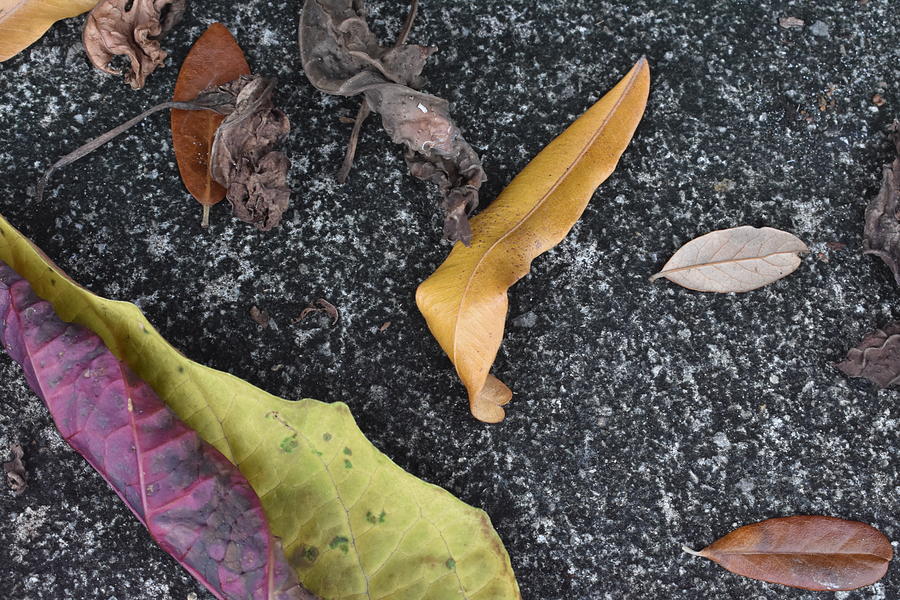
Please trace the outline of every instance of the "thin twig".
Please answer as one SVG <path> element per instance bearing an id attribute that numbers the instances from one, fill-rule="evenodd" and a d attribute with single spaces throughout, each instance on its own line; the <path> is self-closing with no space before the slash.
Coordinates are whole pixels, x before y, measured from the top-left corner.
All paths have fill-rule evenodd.
<path id="1" fill-rule="evenodd" d="M 38 203 L 42 202 L 44 192 L 50 177 L 56 171 L 78 160 L 105 144 L 132 127 L 147 117 L 157 112 L 167 109 L 196 110 L 213 110 L 212 108 L 190 102 L 170 102 L 159 104 L 81 146 L 74 151 L 62 157 L 51 166 L 37 184 L 36 195 Z"/>

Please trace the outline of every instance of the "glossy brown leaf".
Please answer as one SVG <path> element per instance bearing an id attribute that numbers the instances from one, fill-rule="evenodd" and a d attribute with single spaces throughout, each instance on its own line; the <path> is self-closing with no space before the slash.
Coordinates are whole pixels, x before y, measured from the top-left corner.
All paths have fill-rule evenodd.
<path id="1" fill-rule="evenodd" d="M 216 131 L 224 119 L 224 115 L 209 111 L 195 111 L 173 110 L 171 117 L 173 144 L 180 173 L 186 188 L 204 207 L 204 215 L 208 214 L 208 207 L 220 202 L 225 196 L 227 190 L 212 178 L 209 165 L 210 151 Z M 192 47 L 183 64 L 175 88 L 173 101 L 191 101 L 206 89 L 228 83 L 250 73 L 250 69 L 242 51 L 229 31 L 221 24 L 214 22 Z"/>
<path id="2" fill-rule="evenodd" d="M 685 548 L 687 552 L 713 560 L 731 572 L 755 579 L 809 590 L 824 591 L 848 590 L 870 585 L 883 577 L 892 558 L 891 542 L 879 531 L 864 523 L 823 516 L 793 516 L 782 518 L 775 518 L 738 528 L 698 552 Z"/>

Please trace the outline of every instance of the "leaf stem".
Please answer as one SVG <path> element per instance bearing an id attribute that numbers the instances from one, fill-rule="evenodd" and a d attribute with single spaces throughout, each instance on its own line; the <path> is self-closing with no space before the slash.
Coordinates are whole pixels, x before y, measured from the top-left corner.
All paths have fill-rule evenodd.
<path id="1" fill-rule="evenodd" d="M 202 204 L 202 212 L 201 227 L 205 229 L 208 228 L 209 224 L 210 209 L 210 205 L 206 204 Z"/>
<path id="2" fill-rule="evenodd" d="M 696 551 L 690 548 L 685 545 L 681 545 L 683 546 L 681 547 L 683 551 L 692 555 L 697 556 L 703 557 L 703 555 L 700 551 Z"/>
<path id="3" fill-rule="evenodd" d="M 369 105 L 365 97 L 362 101 L 354 122 L 354 125 L 348 143 L 343 163 L 336 176 L 337 181 L 342 184 L 346 182 L 354 160 L 358 141 L 362 125 L 371 112 Z"/>

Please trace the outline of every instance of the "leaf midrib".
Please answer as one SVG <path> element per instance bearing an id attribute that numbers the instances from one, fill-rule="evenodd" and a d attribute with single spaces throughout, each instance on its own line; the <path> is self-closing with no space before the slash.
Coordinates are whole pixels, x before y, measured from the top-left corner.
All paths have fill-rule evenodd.
<path id="1" fill-rule="evenodd" d="M 719 265 L 753 261 L 764 261 L 769 257 L 781 255 L 797 255 L 801 250 L 793 250 L 791 251 L 784 251 L 774 252 L 759 256 L 735 259 L 735 258 L 716 261 L 712 261 L 694 264 L 661 271 L 654 276 L 654 278 L 663 277 L 669 274 Z"/>
<path id="2" fill-rule="evenodd" d="M 520 228 L 547 200 L 557 189 L 584 157 L 596 141 L 633 87 L 643 69 L 646 58 L 642 57 L 633 70 L 633 74 L 620 95 L 592 136 L 565 170 L 557 179 L 551 187 L 513 226 L 490 245 L 481 256 L 473 269 L 459 300 L 458 308 L 462 307 L 469 292 L 471 286 L 482 264 L 498 245 Z M 457 317 L 454 326 L 452 356 L 455 365 L 457 361 L 457 349 L 459 325 L 461 321 L 460 310 L 456 310 Z"/>

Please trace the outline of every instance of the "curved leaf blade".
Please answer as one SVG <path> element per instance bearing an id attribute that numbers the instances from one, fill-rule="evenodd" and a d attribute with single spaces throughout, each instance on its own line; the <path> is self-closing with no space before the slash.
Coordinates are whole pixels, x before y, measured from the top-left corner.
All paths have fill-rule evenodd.
<path id="1" fill-rule="evenodd" d="M 798 268 L 801 262 L 800 255 L 810 252 L 807 246 L 793 234 L 768 227 L 759 228 L 742 226 L 708 233 L 692 240 L 680 248 L 665 265 L 661 271 L 650 277 L 651 282 L 662 276 L 683 287 L 697 291 L 725 293 L 750 291 L 764 286 L 788 275 Z"/>
<path id="2" fill-rule="evenodd" d="M 685 549 L 691 553 L 710 559 L 732 572 L 746 577 L 803 589 L 822 591 L 838 591 L 854 589 L 872 584 L 884 576 L 894 553 L 890 541 L 876 529 L 864 523 L 823 516 L 794 516 L 782 518 L 775 518 L 738 528 L 698 552 Z"/>
<path id="3" fill-rule="evenodd" d="M 174 416 L 149 386 L 113 355 L 98 337 L 84 327 L 59 320 L 49 303 L 36 297 L 29 283 L 0 261 L 0 340 L 7 351 L 22 367 L 33 391 L 44 400 L 63 439 L 99 472 L 159 544 L 220 599 L 316 600 L 302 588 L 270 531 L 259 499 L 237 468 Z"/>
<path id="4" fill-rule="evenodd" d="M 90 10 L 95 6 L 98 0 L 0 0 L 0 63 L 16 55 L 36 41 L 58 20 L 74 17 Z"/>
<path id="5" fill-rule="evenodd" d="M 517 600 L 521 598 L 508 555 L 484 511 L 468 506 L 440 488 L 422 481 L 400 469 L 365 438 L 343 403 L 327 404 L 309 399 L 293 402 L 275 397 L 238 378 L 191 361 L 167 344 L 134 304 L 106 300 L 78 286 L 3 218 L 0 216 L 0 258 L 31 283 L 37 293 L 49 301 L 63 320 L 78 323 L 97 333 L 115 356 L 135 370 L 183 421 L 239 468 L 260 498 L 273 534 L 282 540 L 286 556 L 306 589 L 328 600 L 382 599 L 387 600 Z"/>
<path id="6" fill-rule="evenodd" d="M 471 221 L 473 236 L 471 246 L 455 245 L 447 259 L 417 290 L 416 301 L 432 333 L 453 363 L 468 392 L 471 413 L 478 419 L 490 423 L 501 421 L 506 416 L 502 406 L 508 402 L 512 394 L 508 387 L 489 373 L 502 340 L 507 309 L 509 287 L 529 272 L 532 260 L 561 241 L 581 215 L 597 187 L 612 173 L 629 142 L 643 114 L 649 92 L 650 75 L 646 59 L 642 58 L 617 85 L 537 155 L 488 207 Z"/>
<path id="7" fill-rule="evenodd" d="M 211 206 L 223 200 L 226 194 L 225 188 L 213 179 L 210 170 L 210 152 L 216 131 L 225 116 L 212 111 L 190 111 L 174 109 L 171 113 L 171 125 L 174 149 L 179 170 L 185 186 L 198 202 L 205 207 Z M 219 23 L 213 23 L 195 42 L 185 59 L 179 72 L 172 101 L 192 101 L 204 90 L 236 80 L 242 75 L 250 75 L 250 68 L 240 47 L 226 27 Z"/>

